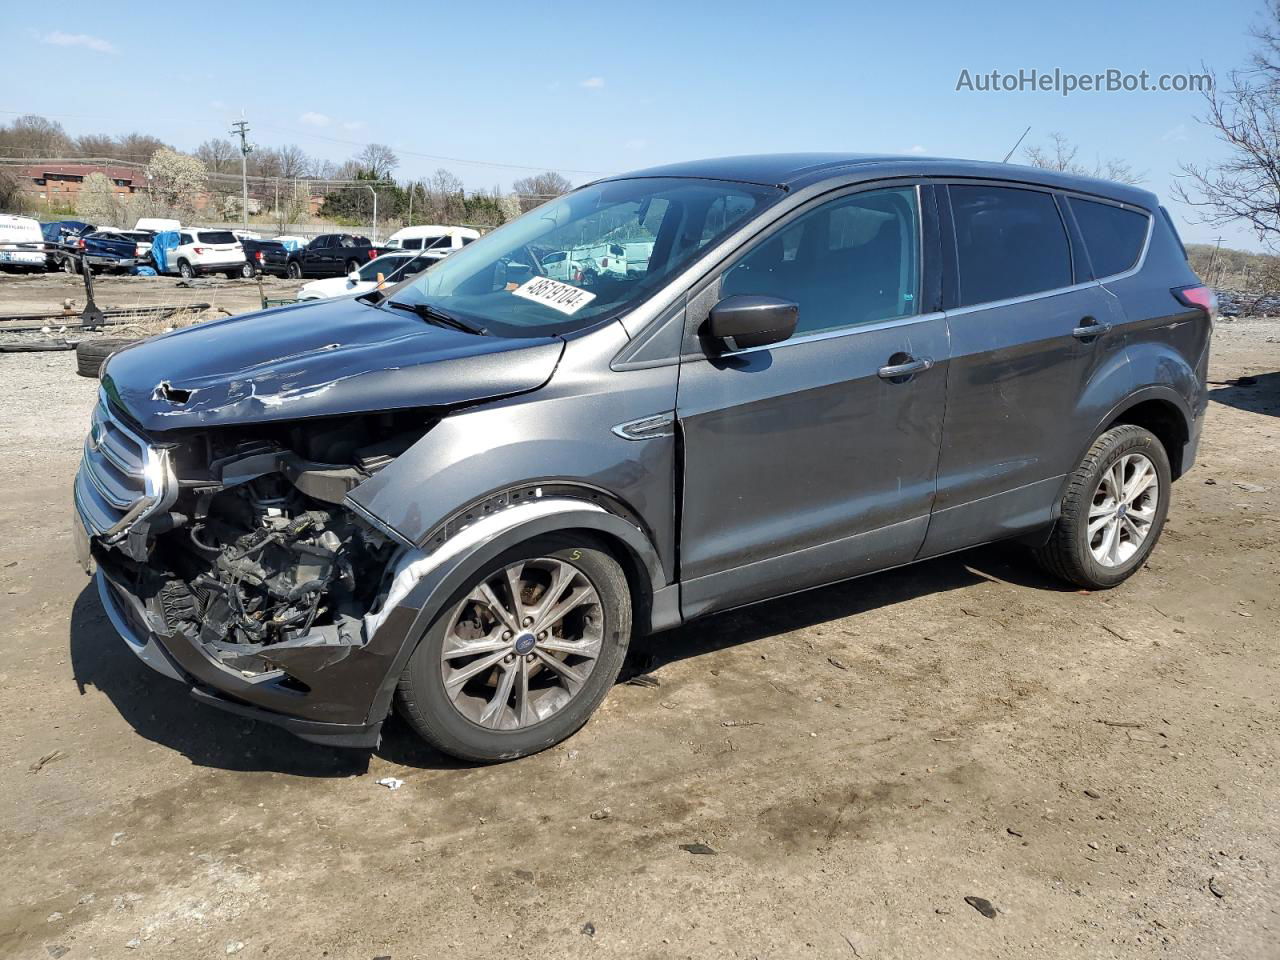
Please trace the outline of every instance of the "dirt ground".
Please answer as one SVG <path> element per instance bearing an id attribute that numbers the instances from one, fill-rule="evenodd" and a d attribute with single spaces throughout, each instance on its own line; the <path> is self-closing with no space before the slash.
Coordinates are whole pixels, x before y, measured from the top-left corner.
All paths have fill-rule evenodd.
<path id="1" fill-rule="evenodd" d="M 494 767 L 463 767 L 420 746 L 397 720 L 374 755 L 309 746 L 277 730 L 200 706 L 125 650 L 72 557 L 70 486 L 95 389 L 66 354 L 0 355 L 0 616 L 6 628 L 0 671 L 0 956 L 9 957 L 463 957 L 1015 958 L 1280 957 L 1280 321 L 1242 320 L 1217 326 L 1211 401 L 1199 465 L 1176 486 L 1169 525 L 1149 567 L 1120 589 L 1094 594 L 1064 588 L 1036 573 L 1016 547 L 986 548 L 705 620 L 640 644 L 631 669 L 650 669 L 661 686 L 617 685 L 598 715 L 570 742 L 532 758 Z M 22 282 L 0 281 L 0 307 L 32 299 Z M 965 897 L 988 899 L 998 912 L 986 918 Z M 374 782 L 390 775 L 405 781 L 395 792 Z"/>

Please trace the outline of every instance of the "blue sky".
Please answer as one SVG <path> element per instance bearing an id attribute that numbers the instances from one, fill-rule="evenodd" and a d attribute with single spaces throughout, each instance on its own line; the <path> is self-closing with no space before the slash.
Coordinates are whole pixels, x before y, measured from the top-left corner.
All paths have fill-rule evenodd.
<path id="1" fill-rule="evenodd" d="M 1206 162 L 1222 155 L 1210 132 L 1194 121 L 1201 104 L 1197 93 L 957 93 L 959 73 L 1020 70 L 1199 72 L 1203 62 L 1221 74 L 1247 60 L 1249 26 L 1261 13 L 1261 0 L 1219 0 L 1211 7 L 1182 0 L 1070 3 L 757 3 L 553 4 L 462 3 L 353 5 L 349 3 L 169 5 L 162 16 L 119 15 L 119 6 L 65 2 L 30 29 L 10 24 L 0 41 L 8 82 L 0 96 L 0 122 L 27 111 L 58 118 L 70 133 L 144 131 L 187 149 L 225 132 L 243 108 L 258 144 L 296 143 L 310 153 L 341 161 L 372 140 L 401 150 L 400 177 L 422 177 L 445 165 L 472 187 L 504 186 L 527 171 L 494 164 L 560 169 L 574 181 L 674 160 L 739 153 L 814 150 L 910 152 L 999 160 L 1030 123 L 1029 143 L 1058 130 L 1081 147 L 1080 160 L 1119 156 L 1146 173 L 1144 185 L 1165 197 L 1187 241 L 1225 236 L 1229 245 L 1257 248 L 1247 231 L 1193 225 L 1169 195 L 1179 161 Z"/>

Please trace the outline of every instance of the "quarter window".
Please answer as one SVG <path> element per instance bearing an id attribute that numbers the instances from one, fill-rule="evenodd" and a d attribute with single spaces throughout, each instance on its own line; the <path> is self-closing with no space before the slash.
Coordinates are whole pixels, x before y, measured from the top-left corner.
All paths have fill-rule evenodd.
<path id="1" fill-rule="evenodd" d="M 915 187 L 857 193 L 823 204 L 762 241 L 723 275 L 721 296 L 744 294 L 776 296 L 799 304 L 797 335 L 914 315 L 918 312 L 919 214 Z"/>
<path id="2" fill-rule="evenodd" d="M 1068 236 L 1051 193 L 1012 188 L 952 184 L 949 188 L 955 228 L 959 274 L 960 306 L 1003 300 L 1070 286 L 1073 280 Z"/>
<path id="3" fill-rule="evenodd" d="M 1146 215 L 1112 205 L 1070 197 L 1070 206 L 1082 234 L 1096 277 L 1106 277 L 1127 271 L 1136 263 L 1146 239 L 1149 219 Z"/>

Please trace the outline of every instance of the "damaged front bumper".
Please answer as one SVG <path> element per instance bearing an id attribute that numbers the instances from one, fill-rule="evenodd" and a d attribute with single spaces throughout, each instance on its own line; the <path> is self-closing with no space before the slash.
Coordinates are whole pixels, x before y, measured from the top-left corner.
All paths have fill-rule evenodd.
<path id="1" fill-rule="evenodd" d="M 375 704 L 389 702 L 392 665 L 403 644 L 417 611 L 405 610 L 402 616 L 390 615 L 372 639 L 344 656 L 342 668 L 325 673 L 333 664 L 322 648 L 309 648 L 320 655 L 309 662 L 300 657 L 288 673 L 282 669 L 256 675 L 235 670 L 215 660 L 201 645 L 181 635 L 165 632 L 163 617 L 154 603 L 132 592 L 121 580 L 114 577 L 99 558 L 95 578 L 100 599 L 110 621 L 132 653 L 153 670 L 188 687 L 193 698 L 226 711 L 279 726 L 305 740 L 335 746 L 371 748 L 377 746 L 386 709 Z"/>
<path id="2" fill-rule="evenodd" d="M 73 538 L 81 565 L 94 576 L 102 603 L 110 621 L 131 651 L 152 669 L 187 686 L 196 700 L 280 726 L 304 739 L 338 746 L 369 747 L 376 746 L 398 673 L 395 667 L 419 610 L 386 604 L 365 620 L 348 615 L 326 624 L 309 617 L 304 625 L 260 647 L 257 655 L 228 655 L 227 643 L 212 642 L 188 621 L 174 620 L 172 598 L 164 589 L 172 581 L 155 568 L 156 538 L 187 536 L 188 517 L 169 509 L 176 503 L 185 510 L 168 451 L 149 442 L 113 413 L 104 397 L 95 413 L 74 489 L 76 513 Z M 298 483 L 300 489 L 317 480 L 310 475 Z"/>

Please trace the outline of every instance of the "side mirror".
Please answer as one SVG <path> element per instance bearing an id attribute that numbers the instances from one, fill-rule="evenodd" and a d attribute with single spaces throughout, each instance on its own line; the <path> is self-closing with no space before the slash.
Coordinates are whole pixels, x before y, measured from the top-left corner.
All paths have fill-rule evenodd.
<path id="1" fill-rule="evenodd" d="M 347 276 L 348 281 L 352 283 L 360 282 L 361 278 L 358 271 L 351 271 Z"/>
<path id="2" fill-rule="evenodd" d="M 711 309 L 706 330 L 710 336 L 723 342 L 728 349 L 735 350 L 768 345 L 786 340 L 794 333 L 799 317 L 798 304 L 775 297 L 752 295 L 734 295 L 723 299 Z"/>

